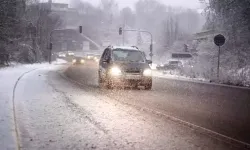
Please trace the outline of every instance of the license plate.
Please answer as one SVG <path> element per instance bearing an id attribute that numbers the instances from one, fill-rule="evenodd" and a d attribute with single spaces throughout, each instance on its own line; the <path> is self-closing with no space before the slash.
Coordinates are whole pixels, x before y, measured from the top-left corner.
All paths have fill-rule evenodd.
<path id="1" fill-rule="evenodd" d="M 141 76 L 139 75 L 126 75 L 125 79 L 126 78 L 127 79 L 131 79 L 136 80 L 141 79 Z"/>

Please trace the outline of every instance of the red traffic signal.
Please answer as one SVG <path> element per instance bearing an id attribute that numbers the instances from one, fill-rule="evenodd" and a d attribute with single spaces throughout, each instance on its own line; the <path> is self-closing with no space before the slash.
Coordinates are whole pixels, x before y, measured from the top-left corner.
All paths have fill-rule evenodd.
<path id="1" fill-rule="evenodd" d="M 122 27 L 120 27 L 119 30 L 119 35 L 122 35 Z"/>

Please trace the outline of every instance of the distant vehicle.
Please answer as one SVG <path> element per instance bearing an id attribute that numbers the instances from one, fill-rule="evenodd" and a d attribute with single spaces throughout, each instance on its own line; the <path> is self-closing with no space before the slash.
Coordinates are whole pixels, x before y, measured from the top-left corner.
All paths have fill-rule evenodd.
<path id="1" fill-rule="evenodd" d="M 104 87 L 111 88 L 115 86 L 131 86 L 137 88 L 139 87 L 137 86 L 144 86 L 146 90 L 150 90 L 152 87 L 152 72 L 150 68 L 149 64 L 152 64 L 152 61 L 148 60 L 146 60 L 144 53 L 137 48 L 133 47 L 121 47 L 109 46 L 109 47 L 105 49 L 101 57 L 99 64 L 99 72 L 98 70 L 99 78 L 99 85 Z"/>
<path id="2" fill-rule="evenodd" d="M 94 54 L 87 54 L 86 59 L 89 60 L 94 60 L 94 61 L 100 58 L 100 55 Z"/>
<path id="3" fill-rule="evenodd" d="M 82 57 L 74 57 L 72 60 L 72 64 L 74 65 L 78 65 L 85 64 L 85 59 Z"/>
<path id="4" fill-rule="evenodd" d="M 182 62 L 181 61 L 171 60 L 173 61 L 169 61 L 169 62 L 165 67 L 165 69 L 169 70 L 173 70 L 180 69 L 182 66 L 183 68 Z"/>
<path id="5" fill-rule="evenodd" d="M 75 55 L 74 52 L 70 51 L 69 50 L 66 54 L 68 55 L 66 56 L 74 56 Z"/>
<path id="6" fill-rule="evenodd" d="M 159 65 L 156 67 L 158 71 L 159 70 L 177 70 L 182 68 L 183 66 L 182 62 L 180 61 L 174 60 L 170 60 L 168 63 Z"/>
<path id="7" fill-rule="evenodd" d="M 65 58 L 66 56 L 67 55 L 63 52 L 59 52 L 58 55 L 59 58 Z"/>
<path id="8" fill-rule="evenodd" d="M 93 62 L 98 63 L 100 59 L 101 55 L 97 54 L 87 54 L 85 59 L 86 59 L 87 62 Z"/>

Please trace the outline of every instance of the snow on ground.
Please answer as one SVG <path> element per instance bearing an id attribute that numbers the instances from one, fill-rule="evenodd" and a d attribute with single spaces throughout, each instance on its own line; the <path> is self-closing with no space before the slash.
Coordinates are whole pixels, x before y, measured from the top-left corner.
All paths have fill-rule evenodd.
<path id="1" fill-rule="evenodd" d="M 13 102 L 12 104 L 13 89 L 18 78 L 24 73 L 32 70 L 38 68 L 46 67 L 50 65 L 46 63 L 42 64 L 38 64 L 26 65 L 17 64 L 13 65 L 13 64 L 9 67 L 0 68 L 0 144 L 1 150 L 12 150 L 16 149 L 15 135 L 15 131 L 13 117 Z"/>
<path id="2" fill-rule="evenodd" d="M 156 70 L 157 64 L 152 63 L 150 66 L 152 70 Z"/>
<path id="3" fill-rule="evenodd" d="M 156 77 L 164 78 L 173 79 L 183 80 L 192 81 L 196 81 L 209 82 L 209 80 L 204 78 L 192 78 L 178 75 L 174 74 L 167 74 L 169 73 L 164 74 L 164 73 L 160 71 L 154 70 L 153 72 L 153 76 Z"/>
<path id="4" fill-rule="evenodd" d="M 57 60 L 52 63 L 53 64 L 57 65 L 60 64 L 58 65 L 62 64 L 66 64 L 68 62 L 66 60 L 58 58 Z"/>

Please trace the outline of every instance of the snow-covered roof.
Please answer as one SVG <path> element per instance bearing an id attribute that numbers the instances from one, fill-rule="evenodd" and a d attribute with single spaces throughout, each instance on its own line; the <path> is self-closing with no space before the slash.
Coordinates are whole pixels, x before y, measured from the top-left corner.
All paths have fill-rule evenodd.
<path id="1" fill-rule="evenodd" d="M 134 50 L 138 51 L 139 49 L 135 47 L 129 46 L 112 46 L 113 49 L 123 49 L 130 50 Z"/>

